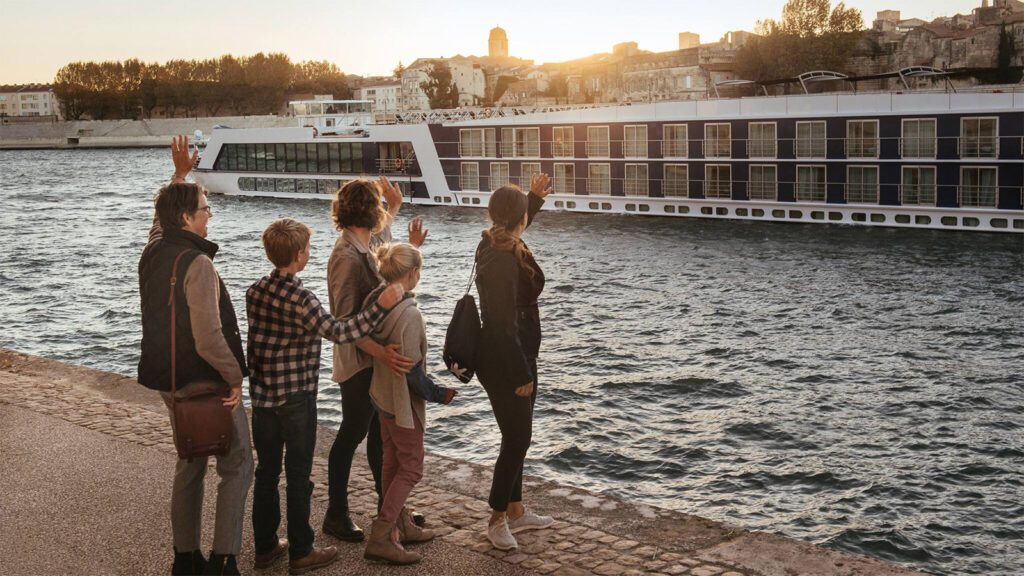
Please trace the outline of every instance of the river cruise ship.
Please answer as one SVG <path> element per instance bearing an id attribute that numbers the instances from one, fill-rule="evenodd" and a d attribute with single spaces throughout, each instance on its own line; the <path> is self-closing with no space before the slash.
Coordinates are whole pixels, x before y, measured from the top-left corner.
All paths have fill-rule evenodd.
<path id="1" fill-rule="evenodd" d="M 375 118 L 368 101 L 292 101 L 297 128 L 217 129 L 211 135 L 195 177 L 213 193 L 294 198 L 329 198 L 346 179 L 387 175 L 413 203 L 484 207 L 491 191 L 510 182 L 527 188 L 532 174 L 542 171 L 552 176 L 554 190 L 544 208 L 580 212 L 1024 233 L 1024 87 L 964 91 L 831 93 L 536 109 L 506 108 L 415 112 Z"/>

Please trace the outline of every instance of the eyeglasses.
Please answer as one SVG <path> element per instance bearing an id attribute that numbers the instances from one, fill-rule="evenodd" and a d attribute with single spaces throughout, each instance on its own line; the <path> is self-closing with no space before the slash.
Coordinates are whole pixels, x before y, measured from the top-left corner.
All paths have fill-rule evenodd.
<path id="1" fill-rule="evenodd" d="M 197 209 L 197 212 L 201 211 L 205 211 L 206 212 L 208 216 L 212 216 L 212 209 L 208 206 L 204 206 Z"/>

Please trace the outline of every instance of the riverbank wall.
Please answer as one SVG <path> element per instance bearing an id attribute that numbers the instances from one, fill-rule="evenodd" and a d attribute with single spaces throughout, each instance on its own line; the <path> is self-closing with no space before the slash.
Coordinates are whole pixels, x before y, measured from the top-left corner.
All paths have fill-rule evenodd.
<path id="1" fill-rule="evenodd" d="M 0 348 L 0 516 L 0 557 L 6 558 L 5 574 L 68 573 L 165 573 L 171 556 L 168 501 L 175 457 L 166 410 L 158 394 L 143 388 L 130 378 Z M 416 574 L 555 574 L 561 576 L 638 574 L 710 576 L 850 576 L 919 574 L 899 566 L 767 533 L 754 532 L 699 517 L 627 501 L 531 477 L 524 479 L 530 507 L 557 519 L 551 528 L 517 535 L 520 548 L 506 553 L 493 549 L 484 536 L 491 468 L 432 454 L 427 457 L 425 477 L 409 499 L 441 536 L 420 550 L 427 559 L 416 570 Z M 321 427 L 313 466 L 313 525 L 318 528 L 326 508 L 327 458 L 335 432 Z M 395 569 L 364 563 L 361 546 L 336 541 L 317 532 L 318 545 L 338 545 L 343 559 L 318 574 L 391 574 Z M 359 523 L 368 526 L 376 500 L 371 477 L 363 459 L 358 457 L 353 469 L 350 503 Z M 203 542 L 210 542 L 216 477 L 212 470 L 208 475 Z M 251 522 L 247 519 L 239 564 L 244 574 L 252 570 Z M 288 565 L 283 562 L 265 573 L 284 574 Z"/>
<path id="2" fill-rule="evenodd" d="M 217 125 L 235 128 L 264 128 L 296 126 L 296 118 L 269 115 L 265 116 L 228 116 L 222 117 L 131 120 L 66 121 L 50 123 L 28 123 L 8 124 L 0 126 L 0 149 L 58 149 L 148 147 L 167 147 L 171 137 L 178 134 L 192 135 L 197 130 L 202 130 L 205 135 L 209 135 Z"/>

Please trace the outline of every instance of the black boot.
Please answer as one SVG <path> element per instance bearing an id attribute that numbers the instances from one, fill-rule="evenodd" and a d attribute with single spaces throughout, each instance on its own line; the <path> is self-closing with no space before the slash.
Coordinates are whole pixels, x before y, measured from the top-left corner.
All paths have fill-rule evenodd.
<path id="1" fill-rule="evenodd" d="M 324 519 L 322 529 L 324 533 L 344 541 L 351 542 L 360 542 L 364 540 L 365 535 L 362 529 L 354 523 L 349 514 L 348 509 L 338 509 L 334 511 L 329 510 Z"/>
<path id="2" fill-rule="evenodd" d="M 172 567 L 172 576 L 187 576 L 202 575 L 204 572 L 206 561 L 201 551 L 197 550 L 189 552 L 180 552 L 175 548 L 175 555 Z"/>
<path id="3" fill-rule="evenodd" d="M 236 561 L 235 555 L 227 554 L 228 555 L 211 553 L 210 557 L 206 564 L 206 568 L 203 574 L 207 575 L 240 576 Z"/>

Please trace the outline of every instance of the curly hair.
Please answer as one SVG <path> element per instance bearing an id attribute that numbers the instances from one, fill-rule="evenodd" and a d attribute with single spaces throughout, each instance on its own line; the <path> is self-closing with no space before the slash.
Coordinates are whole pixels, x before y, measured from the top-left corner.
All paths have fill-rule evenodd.
<path id="1" fill-rule="evenodd" d="M 511 233 L 521 222 L 528 209 L 528 198 L 518 186 L 512 185 L 507 185 L 497 189 L 491 196 L 488 206 L 488 213 L 493 225 L 482 233 L 487 238 L 494 249 L 501 251 L 512 252 L 520 266 L 532 277 L 534 273 L 532 267 L 528 265 L 528 258 L 532 256 L 530 250 L 522 240 Z"/>
<path id="2" fill-rule="evenodd" d="M 357 227 L 370 229 L 373 233 L 379 231 L 387 223 L 388 214 L 383 206 L 380 191 L 376 183 L 365 179 L 356 179 L 346 183 L 338 189 L 332 202 L 331 210 L 333 223 L 339 231 L 347 227 Z"/>

